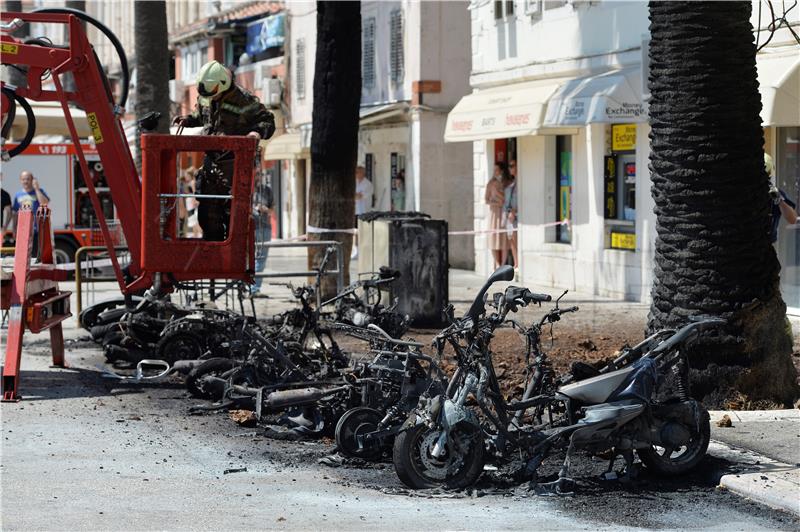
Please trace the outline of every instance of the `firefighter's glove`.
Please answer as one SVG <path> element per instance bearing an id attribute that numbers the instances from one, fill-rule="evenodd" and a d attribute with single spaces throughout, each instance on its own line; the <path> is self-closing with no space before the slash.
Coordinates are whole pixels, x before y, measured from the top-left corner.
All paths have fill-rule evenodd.
<path id="1" fill-rule="evenodd" d="M 770 185 L 770 186 L 769 194 L 773 204 L 778 205 L 780 202 L 782 198 L 778 188 L 774 185 Z"/>
<path id="2" fill-rule="evenodd" d="M 172 125 L 179 126 L 185 126 L 185 122 L 189 120 L 189 116 L 184 115 L 182 116 L 176 116 L 173 120 Z"/>

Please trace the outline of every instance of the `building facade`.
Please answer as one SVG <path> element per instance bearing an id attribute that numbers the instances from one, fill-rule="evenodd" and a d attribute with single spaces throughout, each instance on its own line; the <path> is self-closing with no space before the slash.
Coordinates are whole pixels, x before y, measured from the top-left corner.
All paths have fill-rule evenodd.
<path id="1" fill-rule="evenodd" d="M 648 15 L 647 3 L 521 0 L 496 2 L 473 1 L 470 5 L 472 32 L 472 93 L 462 99 L 448 117 L 446 141 L 473 144 L 474 228 L 478 232 L 488 227 L 489 208 L 483 202 L 485 188 L 496 162 L 516 161 L 519 211 L 518 241 L 520 277 L 529 286 L 561 287 L 606 297 L 646 302 L 650 300 L 655 234 L 654 204 L 650 194 L 647 75 Z M 786 188 L 797 175 L 797 154 L 790 155 L 800 119 L 797 92 L 798 49 L 786 50 L 786 40 L 776 35 L 769 47 L 759 53 L 758 62 L 763 101 L 768 102 L 767 87 L 773 85 L 776 104 L 762 112 L 768 153 L 781 151 L 779 177 Z M 783 253 L 785 296 L 790 306 L 800 306 L 788 285 L 797 285 L 797 274 L 791 274 L 793 246 L 778 242 L 779 255 Z M 475 236 L 476 270 L 486 275 L 493 267 L 486 234 Z M 794 229 L 784 230 L 786 240 L 794 242 Z"/>
<path id="2" fill-rule="evenodd" d="M 472 212 L 463 206 L 472 204 L 471 166 L 471 148 L 466 145 L 453 145 L 442 142 L 447 114 L 463 95 L 469 92 L 469 15 L 466 2 L 413 2 L 405 1 L 362 1 L 362 79 L 358 163 L 364 167 L 374 189 L 372 208 L 378 211 L 422 211 L 435 218 L 447 220 L 452 230 L 472 228 Z M 289 13 L 289 63 L 292 106 L 290 124 L 299 144 L 295 152 L 310 146 L 313 96 L 314 59 L 316 44 L 316 6 L 314 2 L 287 2 Z M 456 267 L 473 267 L 472 238 L 457 237 L 450 245 L 450 264 Z M 295 165 L 299 193 L 311 170 L 308 161 L 303 165 Z"/>

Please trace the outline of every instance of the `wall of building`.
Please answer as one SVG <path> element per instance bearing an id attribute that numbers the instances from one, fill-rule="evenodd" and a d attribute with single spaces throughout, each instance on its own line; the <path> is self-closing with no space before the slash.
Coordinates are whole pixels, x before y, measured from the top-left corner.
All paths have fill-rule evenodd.
<path id="1" fill-rule="evenodd" d="M 434 217 L 447 220 L 451 231 L 472 230 L 473 214 L 463 206 L 473 203 L 472 176 L 472 148 L 470 143 L 443 143 L 447 114 L 469 90 L 470 59 L 468 30 L 470 22 L 467 2 L 422 2 L 408 5 L 409 26 L 413 29 L 413 38 L 419 39 L 420 45 L 407 60 L 413 80 L 441 82 L 440 92 L 423 93 L 418 97 L 420 105 L 412 106 L 411 121 L 412 147 L 412 171 L 407 182 L 415 183 L 411 194 L 407 193 L 407 205 L 413 198 L 413 207 Z M 449 259 L 452 267 L 471 269 L 475 267 L 473 238 L 454 235 L 450 244 Z"/>
<path id="2" fill-rule="evenodd" d="M 495 2 L 474 3 L 471 10 L 472 44 L 472 87 L 495 84 L 508 79 L 520 80 L 533 77 L 550 77 L 556 72 L 578 72 L 584 69 L 612 66 L 621 59 L 617 55 L 636 50 L 640 46 L 643 34 L 648 32 L 647 3 L 602 1 L 568 2 L 558 6 L 556 2 L 514 2 L 514 15 L 495 19 Z M 524 14 L 526 3 L 540 5 L 540 12 L 533 14 Z"/>
<path id="3" fill-rule="evenodd" d="M 303 124 L 310 124 L 312 119 L 313 97 L 313 87 L 316 45 L 316 20 L 317 16 L 316 5 L 314 1 L 293 1 L 287 2 L 287 39 L 288 45 L 285 51 L 289 67 L 288 83 L 291 91 L 291 117 L 288 121 L 292 127 L 296 128 Z M 298 41 L 302 41 L 304 45 L 304 69 L 305 91 L 302 97 L 297 91 L 296 81 L 297 73 L 297 59 L 296 55 Z"/>

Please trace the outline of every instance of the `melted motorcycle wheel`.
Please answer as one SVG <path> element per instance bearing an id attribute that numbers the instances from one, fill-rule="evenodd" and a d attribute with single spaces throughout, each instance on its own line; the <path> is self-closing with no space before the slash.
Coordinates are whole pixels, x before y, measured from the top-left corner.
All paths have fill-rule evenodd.
<path id="1" fill-rule="evenodd" d="M 700 405 L 700 434 L 692 434 L 689 442 L 684 445 L 669 446 L 665 447 L 655 446 L 636 450 L 643 464 L 649 469 L 663 475 L 674 476 L 685 474 L 691 470 L 705 457 L 710 439 L 710 418 L 706 409 Z"/>
<path id="2" fill-rule="evenodd" d="M 233 368 L 235 364 L 231 359 L 219 358 L 210 358 L 192 369 L 186 379 L 186 385 L 189 392 L 195 397 L 207 399 L 220 399 L 224 392 L 224 384 L 214 377 L 219 377 Z"/>
<path id="3" fill-rule="evenodd" d="M 461 424 L 451 430 L 444 454 L 438 458 L 433 456 L 431 452 L 440 435 L 440 430 L 432 430 L 422 423 L 401 433 L 396 437 L 393 449 L 393 461 L 397 475 L 404 484 L 414 489 L 420 489 L 444 486 L 451 489 L 460 489 L 473 485 L 483 471 L 484 457 L 483 437 L 481 433 L 468 432 Z"/>
<path id="4" fill-rule="evenodd" d="M 340 452 L 346 456 L 371 461 L 379 459 L 383 450 L 382 442 L 374 442 L 370 445 L 360 446 L 358 437 L 377 430 L 377 427 L 383 416 L 380 412 L 374 409 L 365 407 L 358 407 L 347 411 L 340 419 L 336 426 L 335 439 Z"/>
<path id="5" fill-rule="evenodd" d="M 183 330 L 179 330 L 169 333 L 160 339 L 157 345 L 157 350 L 159 358 L 172 363 L 179 360 L 194 360 L 200 358 L 204 352 L 204 348 L 201 337 L 191 331 Z"/>

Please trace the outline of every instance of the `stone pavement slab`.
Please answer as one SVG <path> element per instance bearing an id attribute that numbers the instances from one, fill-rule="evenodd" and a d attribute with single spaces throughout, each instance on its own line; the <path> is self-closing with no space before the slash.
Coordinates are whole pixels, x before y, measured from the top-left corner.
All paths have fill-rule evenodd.
<path id="1" fill-rule="evenodd" d="M 736 464 L 740 471 L 722 476 L 719 482 L 720 486 L 758 502 L 800 515 L 800 410 L 757 411 L 711 411 L 712 443 L 709 447 L 709 454 Z M 716 422 L 727 414 L 732 422 L 732 427 L 718 427 Z"/>

